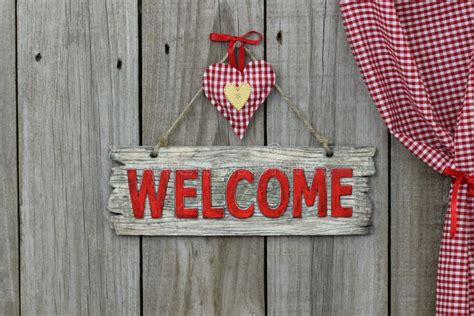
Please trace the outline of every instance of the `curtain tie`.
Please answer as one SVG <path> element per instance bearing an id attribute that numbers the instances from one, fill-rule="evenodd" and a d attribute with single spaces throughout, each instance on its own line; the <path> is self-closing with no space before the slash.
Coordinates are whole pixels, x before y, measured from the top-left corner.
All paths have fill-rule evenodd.
<path id="1" fill-rule="evenodd" d="M 244 67 L 245 59 L 245 44 L 255 45 L 259 44 L 263 38 L 263 34 L 253 30 L 239 36 L 235 36 L 227 34 L 213 33 L 210 34 L 209 39 L 212 41 L 229 42 L 228 47 L 229 64 L 233 67 L 238 69 L 239 71 L 243 71 Z M 240 46 L 238 46 L 238 66 L 236 62 L 234 50 L 236 42 L 240 42 Z M 252 35 L 257 35 L 257 39 L 249 39 L 248 37 Z"/>
<path id="2" fill-rule="evenodd" d="M 458 170 L 451 168 L 446 168 L 443 172 L 444 175 L 451 176 L 453 179 L 453 186 L 451 200 L 450 217 L 451 215 L 451 225 L 450 232 L 452 237 L 455 237 L 457 229 L 457 210 L 458 198 L 460 187 L 464 183 L 468 185 L 468 196 L 474 196 L 474 176 L 467 175 L 467 174 Z"/>

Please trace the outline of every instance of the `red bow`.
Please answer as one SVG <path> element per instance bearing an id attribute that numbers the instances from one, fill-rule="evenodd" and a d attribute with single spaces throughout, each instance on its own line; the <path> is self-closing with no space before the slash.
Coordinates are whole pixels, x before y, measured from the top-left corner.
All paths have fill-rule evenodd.
<path id="1" fill-rule="evenodd" d="M 466 183 L 468 186 L 468 192 L 469 196 L 474 196 L 474 176 L 467 175 L 464 173 L 455 169 L 450 168 L 446 168 L 443 172 L 443 174 L 453 177 L 453 187 L 451 199 L 451 235 L 453 238 L 456 234 L 457 226 L 457 207 L 459 191 L 462 184 Z"/>
<path id="2" fill-rule="evenodd" d="M 244 67 L 245 59 L 245 44 L 255 45 L 259 44 L 263 38 L 263 36 L 261 33 L 252 30 L 240 36 L 235 36 L 227 34 L 211 33 L 209 37 L 211 41 L 229 42 L 228 47 L 228 51 L 229 63 L 232 67 L 236 68 L 240 71 L 243 71 Z M 235 58 L 234 50 L 236 42 L 239 42 L 240 44 L 238 52 L 238 67 Z M 255 34 L 259 37 L 256 39 L 252 39 L 246 38 L 249 36 Z"/>

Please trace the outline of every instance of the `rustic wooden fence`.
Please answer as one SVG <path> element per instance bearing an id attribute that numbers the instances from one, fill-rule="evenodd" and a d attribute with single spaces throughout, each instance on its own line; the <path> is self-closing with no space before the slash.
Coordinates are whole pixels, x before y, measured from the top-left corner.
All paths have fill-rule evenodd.
<path id="1" fill-rule="evenodd" d="M 125 314 L 316 315 L 433 315 L 437 256 L 443 217 L 447 204 L 448 181 L 421 164 L 388 134 L 372 103 L 356 68 L 346 41 L 336 0 L 283 1 L 279 0 L 232 1 L 228 0 L 138 0 L 76 0 L 0 0 L 0 140 L 2 145 L 0 171 L 0 315 L 64 314 L 119 315 Z M 108 184 L 111 163 L 107 154 L 111 145 L 152 145 L 200 86 L 203 68 L 219 59 L 225 54 L 225 44 L 209 43 L 208 34 L 214 31 L 239 35 L 251 29 L 265 31 L 265 44 L 250 49 L 274 65 L 278 81 L 319 129 L 332 138 L 337 145 L 368 145 L 377 147 L 377 176 L 371 180 L 371 197 L 374 207 L 374 232 L 369 236 L 329 237 L 206 238 L 202 237 L 117 237 L 107 225 L 105 205 L 110 191 Z M 278 95 L 272 94 L 264 109 L 259 110 L 244 141 L 238 141 L 226 122 L 203 96 L 171 140 L 172 145 L 241 145 L 295 146 L 316 144 Z"/>

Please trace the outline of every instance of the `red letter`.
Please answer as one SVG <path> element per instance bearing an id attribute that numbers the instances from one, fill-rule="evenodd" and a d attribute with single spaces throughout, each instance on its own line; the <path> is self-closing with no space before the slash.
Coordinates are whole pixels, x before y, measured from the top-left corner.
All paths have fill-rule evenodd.
<path id="1" fill-rule="evenodd" d="M 350 178 L 353 176 L 352 169 L 346 168 L 340 168 L 331 170 L 332 178 L 332 206 L 331 217 L 352 217 L 352 207 L 341 207 L 340 202 L 340 197 L 343 196 L 352 194 L 352 185 L 340 185 L 340 178 Z"/>
<path id="2" fill-rule="evenodd" d="M 212 201 L 211 178 L 211 174 L 210 170 L 204 169 L 202 172 L 202 192 L 203 214 L 203 218 L 224 218 L 224 211 L 223 207 L 212 207 Z"/>
<path id="3" fill-rule="evenodd" d="M 250 183 L 253 183 L 254 175 L 248 170 L 242 169 L 238 169 L 233 172 L 229 178 L 226 189 L 226 196 L 227 206 L 231 215 L 237 218 L 247 218 L 252 216 L 254 211 L 254 205 L 252 202 L 247 209 L 241 209 L 238 205 L 235 200 L 235 194 L 236 188 L 238 184 L 241 180 L 245 180 Z"/>
<path id="4" fill-rule="evenodd" d="M 196 197 L 196 187 L 185 187 L 184 184 L 185 180 L 192 180 L 197 178 L 198 174 L 197 170 L 176 170 L 175 189 L 175 211 L 176 217 L 181 218 L 197 218 L 198 216 L 197 208 L 185 208 L 185 197 Z"/>
<path id="5" fill-rule="evenodd" d="M 281 171 L 277 169 L 266 169 L 262 174 L 260 178 L 258 186 L 257 199 L 259 207 L 263 215 L 267 217 L 274 218 L 280 217 L 285 211 L 288 204 L 289 196 L 289 185 L 288 180 L 285 174 Z M 275 208 L 271 208 L 268 204 L 267 197 L 268 181 L 274 177 L 279 181 L 280 185 L 280 201 L 279 205 Z"/>
<path id="6" fill-rule="evenodd" d="M 303 169 L 293 169 L 293 183 L 294 187 L 293 198 L 293 217 L 300 218 L 302 215 L 302 195 L 304 196 L 307 206 L 313 206 L 315 202 L 316 194 L 318 194 L 318 217 L 327 217 L 327 197 L 325 173 L 325 169 L 321 168 L 315 169 L 312 184 L 309 190 L 306 180 L 305 174 Z"/>
<path id="7" fill-rule="evenodd" d="M 153 170 L 148 169 L 143 171 L 142 180 L 139 192 L 137 189 L 137 175 L 135 169 L 129 169 L 127 172 L 131 203 L 135 218 L 144 218 L 144 213 L 146 196 L 148 195 L 152 218 L 161 218 L 169 179 L 170 170 L 161 170 L 158 192 L 158 194 L 155 193 Z"/>

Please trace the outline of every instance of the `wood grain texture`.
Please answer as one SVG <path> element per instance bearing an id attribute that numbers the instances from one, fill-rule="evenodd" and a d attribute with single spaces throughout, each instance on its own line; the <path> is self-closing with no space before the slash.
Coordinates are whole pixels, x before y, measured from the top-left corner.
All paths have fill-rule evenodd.
<path id="1" fill-rule="evenodd" d="M 19 275 L 18 206 L 18 198 L 17 151 L 16 108 L 15 39 L 16 35 L 15 22 L 15 1 L 9 0 L 0 0 L 0 72 L 1 76 L 0 85 L 0 144 L 1 148 L 0 153 L 0 235 L 0 315 L 19 315 Z"/>
<path id="2" fill-rule="evenodd" d="M 267 59 L 273 65 L 282 87 L 308 116 L 317 128 L 339 145 L 376 146 L 378 154 L 376 158 L 377 176 L 371 179 L 371 197 L 374 209 L 374 234 L 360 237 L 323 237 L 292 238 L 286 237 L 268 238 L 267 261 L 268 299 L 268 314 L 273 315 L 382 315 L 388 314 L 388 205 L 387 132 L 361 80 L 347 44 L 339 14 L 337 1 L 316 0 L 292 2 L 277 0 L 267 0 Z M 296 146 L 317 144 L 287 107 L 281 98 L 273 94 L 268 101 L 268 143 Z"/>
<path id="3" fill-rule="evenodd" d="M 389 152 L 386 130 L 358 74 L 343 33 L 336 1 L 310 0 L 294 2 L 278 0 L 239 1 L 223 0 L 142 0 L 143 88 L 143 142 L 152 146 L 199 87 L 204 67 L 221 59 L 226 51 L 226 44 L 210 43 L 207 38 L 211 31 L 240 34 L 252 29 L 266 33 L 268 58 L 277 73 L 277 81 L 318 128 L 340 145 L 376 146 L 377 177 L 370 179 L 370 195 L 374 209 L 374 231 L 372 235 L 353 237 L 289 237 L 268 238 L 266 269 L 264 238 L 223 237 L 219 238 L 173 237 L 143 238 L 143 315 L 151 314 L 296 315 L 386 315 L 389 311 L 394 315 L 430 315 L 434 314 L 437 258 L 442 224 L 448 201 L 449 180 L 438 175 L 413 157 L 394 139 Z M 139 238 L 118 236 L 108 227 L 105 208 L 110 190 L 108 182 L 111 168 L 108 152 L 110 145 L 138 145 L 138 22 L 137 2 L 121 0 L 67 1 L 0 0 L 0 127 L 1 159 L 0 174 L 0 315 L 19 315 L 20 293 L 22 314 L 113 315 L 140 314 L 140 283 Z M 263 145 L 266 132 L 269 147 L 317 145 L 280 97 L 273 93 L 267 105 L 267 131 L 263 106 L 257 113 L 243 142 L 247 145 Z M 236 145 L 241 144 L 225 121 L 203 96 L 169 140 L 171 145 Z M 18 80 L 18 136 L 16 131 L 15 60 L 15 5 L 17 10 Z M 264 56 L 264 45 L 248 47 L 260 57 Z M 389 258 L 391 269 L 391 298 L 388 304 Z M 391 207 L 391 233 L 388 237 L 388 203 Z M 391 242 L 391 251 L 388 255 L 388 238 Z M 392 194 L 388 198 L 389 179 Z"/>
<path id="4" fill-rule="evenodd" d="M 391 157 L 391 207 L 392 211 L 391 220 L 391 310 L 394 315 L 435 315 L 435 299 L 437 264 L 442 231 L 445 215 L 448 208 L 450 180 L 434 171 L 412 155 L 392 136 Z"/>
<path id="5" fill-rule="evenodd" d="M 242 34 L 251 29 L 264 30 L 264 1 L 186 0 L 169 1 L 159 0 L 142 0 L 143 74 L 143 144 L 154 145 L 163 131 L 169 126 L 200 86 L 205 67 L 220 60 L 225 55 L 227 46 L 223 43 L 211 43 L 208 38 L 210 32 Z M 143 314 L 154 314 L 159 310 L 162 315 L 212 314 L 233 315 L 250 314 L 263 315 L 265 310 L 264 285 L 264 238 L 153 238 L 143 238 Z M 209 101 L 202 96 L 187 117 L 171 136 L 170 145 L 236 145 L 241 143 L 249 145 L 264 145 L 264 114 L 263 107 L 256 113 L 243 142 L 239 141 L 225 119 L 210 105 Z M 259 57 L 263 56 L 263 45 L 251 48 Z"/>
<path id="6" fill-rule="evenodd" d="M 108 207 L 112 227 L 121 235 L 199 236 L 204 235 L 213 236 L 304 235 L 356 235 L 369 233 L 371 222 L 371 207 L 368 197 L 368 177 L 376 174 L 373 159 L 375 148 L 334 148 L 334 156 L 330 158 L 326 157 L 326 152 L 319 148 L 280 148 L 276 151 L 269 147 L 215 146 L 211 147 L 169 147 L 161 149 L 157 158 L 150 158 L 151 147 L 112 147 L 111 158 L 124 165 L 113 168 L 110 184 L 114 188 L 109 200 Z M 211 173 L 212 204 L 216 207 L 224 207 L 224 219 L 202 219 L 202 206 L 201 171 L 196 179 L 185 184 L 196 188 L 196 198 L 186 198 L 186 208 L 197 208 L 200 215 L 197 219 L 178 219 L 175 213 L 175 175 L 173 171 L 189 169 L 197 170 L 208 169 Z M 145 203 L 145 217 L 140 219 L 135 218 L 132 209 L 127 172 L 130 168 L 137 171 L 137 184 L 142 183 L 142 173 L 146 168 L 155 170 L 155 187 L 158 186 L 160 170 L 166 169 L 171 171 L 161 218 L 157 219 L 151 218 L 149 203 Z M 263 215 L 257 202 L 257 188 L 260 175 L 269 168 L 276 168 L 286 173 L 289 184 L 289 202 L 283 215 L 278 218 L 268 218 Z M 313 182 L 313 173 L 316 168 L 326 169 L 327 217 L 317 217 L 318 202 L 309 207 L 302 201 L 302 218 L 293 218 L 292 212 L 293 208 L 293 171 L 296 167 L 303 169 L 309 185 Z M 238 204 L 244 207 L 253 204 L 255 208 L 253 216 L 246 219 L 235 218 L 229 212 L 226 201 L 226 185 L 231 174 L 238 169 L 250 170 L 255 178 L 252 184 L 242 183 L 237 187 L 235 198 Z M 341 205 L 352 209 L 352 216 L 345 218 L 332 217 L 331 195 L 331 170 L 335 168 L 350 168 L 354 176 L 349 179 L 342 179 L 340 183 L 352 186 L 352 195 L 341 197 Z M 274 180 L 269 182 L 266 197 L 270 205 L 275 206 L 280 202 L 280 185 Z"/>
<path id="7" fill-rule="evenodd" d="M 135 2 L 122 0 L 76 1 L 35 1 L 19 0 L 18 4 L 19 96 L 21 204 L 21 314 L 68 315 L 107 315 L 138 314 L 140 310 L 139 267 L 139 240 L 135 238 L 117 238 L 107 225 L 105 208 L 110 189 L 107 179 L 110 174 L 111 163 L 107 156 L 111 144 L 133 145 L 138 143 L 138 51 L 137 6 Z"/>

